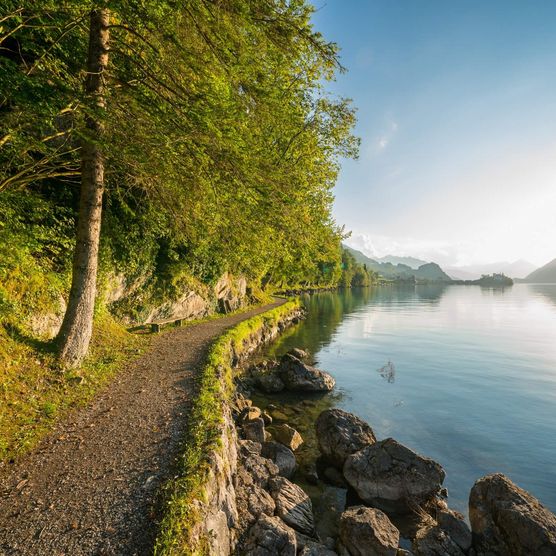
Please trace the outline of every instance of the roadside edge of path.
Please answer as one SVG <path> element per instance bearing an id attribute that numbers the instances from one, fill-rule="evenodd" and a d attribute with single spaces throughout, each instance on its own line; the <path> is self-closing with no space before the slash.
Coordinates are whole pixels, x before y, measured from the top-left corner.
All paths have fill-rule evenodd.
<path id="1" fill-rule="evenodd" d="M 189 417 L 190 421 L 179 459 L 177 474 L 163 489 L 164 504 L 163 515 L 154 549 L 155 556 L 172 556 L 192 554 L 211 554 L 211 547 L 230 545 L 231 541 L 228 523 L 233 517 L 235 506 L 233 499 L 233 479 L 236 463 L 236 440 L 230 404 L 235 388 L 233 378 L 235 367 L 259 347 L 275 339 L 288 326 L 299 321 L 302 315 L 301 301 L 292 299 L 270 310 L 250 318 L 225 331 L 211 346 L 206 362 L 200 374 L 200 386 Z"/>

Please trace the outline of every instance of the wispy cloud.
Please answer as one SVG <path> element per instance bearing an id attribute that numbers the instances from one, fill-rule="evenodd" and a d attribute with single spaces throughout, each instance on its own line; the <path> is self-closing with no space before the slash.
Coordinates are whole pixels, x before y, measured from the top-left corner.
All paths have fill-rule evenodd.
<path id="1" fill-rule="evenodd" d="M 370 147 L 371 154 L 375 155 L 381 152 L 388 147 L 388 146 L 392 141 L 398 130 L 399 126 L 396 121 L 390 121 L 387 127 L 383 133 L 374 139 L 371 144 Z"/>

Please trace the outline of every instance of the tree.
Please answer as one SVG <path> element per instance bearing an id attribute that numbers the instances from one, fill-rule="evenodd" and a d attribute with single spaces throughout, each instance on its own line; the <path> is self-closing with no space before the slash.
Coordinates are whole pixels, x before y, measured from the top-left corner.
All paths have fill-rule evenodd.
<path id="1" fill-rule="evenodd" d="M 98 266 L 98 258 L 104 185 L 104 158 L 99 145 L 104 128 L 103 115 L 106 103 L 105 94 L 105 75 L 109 58 L 109 30 L 110 14 L 108 9 L 102 8 L 90 11 L 90 28 L 85 83 L 86 100 L 90 100 L 90 105 L 85 115 L 85 133 L 81 143 L 81 189 L 76 243 L 73 264 L 72 281 L 67 308 L 59 335 L 59 349 L 61 362 L 68 366 L 75 366 L 80 363 L 87 353 L 92 333 Z"/>

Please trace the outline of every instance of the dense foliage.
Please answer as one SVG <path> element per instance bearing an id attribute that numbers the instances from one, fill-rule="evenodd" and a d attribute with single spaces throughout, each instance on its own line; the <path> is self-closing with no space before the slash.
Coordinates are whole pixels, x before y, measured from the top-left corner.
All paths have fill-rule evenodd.
<path id="1" fill-rule="evenodd" d="M 46 306 L 57 307 L 68 288 L 79 185 L 79 139 L 88 133 L 82 122 L 87 113 L 103 121 L 106 129 L 101 146 L 106 159 L 106 190 L 101 241 L 101 276 L 123 271 L 129 282 L 145 276 L 143 298 L 162 299 L 190 283 L 211 284 L 225 271 L 245 274 L 254 285 L 336 284 L 341 276 L 340 243 L 342 232 L 331 218 L 330 211 L 339 156 L 356 156 L 358 142 L 350 133 L 355 117 L 347 101 L 329 97 L 323 87 L 339 68 L 336 48 L 312 28 L 310 21 L 312 9 L 304 0 L 271 0 L 111 1 L 101 4 L 111 9 L 110 50 L 106 110 L 91 106 L 82 92 L 87 48 L 89 2 L 45 0 L 5 1 L 0 12 L 0 196 L 0 320 L 22 323 L 21 317 Z"/>
<path id="2" fill-rule="evenodd" d="M 339 286 L 346 288 L 353 287 L 366 287 L 375 283 L 378 281 L 378 273 L 370 269 L 368 269 L 366 264 L 358 262 L 350 251 L 346 249 L 342 249 L 342 274 Z"/>

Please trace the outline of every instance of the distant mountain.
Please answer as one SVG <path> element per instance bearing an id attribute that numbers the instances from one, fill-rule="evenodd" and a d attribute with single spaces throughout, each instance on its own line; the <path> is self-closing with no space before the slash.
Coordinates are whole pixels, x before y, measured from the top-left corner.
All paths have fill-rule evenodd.
<path id="1" fill-rule="evenodd" d="M 387 255 L 387 256 L 376 258 L 376 261 L 382 263 L 390 263 L 394 265 L 401 264 L 408 266 L 414 269 L 418 269 L 421 265 L 427 264 L 427 261 L 422 260 L 412 257 L 402 257 Z"/>
<path id="2" fill-rule="evenodd" d="M 456 279 L 469 280 L 479 279 L 483 275 L 489 275 L 499 273 L 504 274 L 509 277 L 516 278 L 524 278 L 537 268 L 530 262 L 523 260 L 518 260 L 513 262 L 504 261 L 492 263 L 472 265 L 457 267 L 448 267 L 445 269 L 449 275 Z"/>
<path id="3" fill-rule="evenodd" d="M 550 262 L 542 267 L 534 271 L 527 275 L 524 281 L 531 283 L 556 283 L 556 258 Z"/>
<path id="4" fill-rule="evenodd" d="M 394 264 L 390 262 L 380 262 L 367 256 L 361 252 L 346 245 L 343 245 L 345 249 L 349 251 L 360 264 L 365 264 L 367 268 L 376 272 L 384 278 L 391 279 L 402 279 L 406 280 L 413 277 L 418 280 L 423 280 L 447 282 L 451 281 L 450 276 L 443 271 L 440 266 L 435 263 L 426 263 L 422 264 L 416 269 L 406 264 Z"/>

